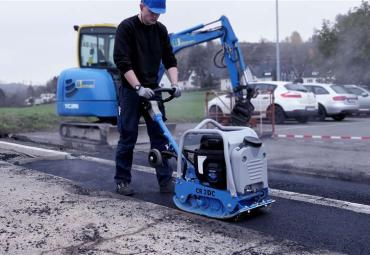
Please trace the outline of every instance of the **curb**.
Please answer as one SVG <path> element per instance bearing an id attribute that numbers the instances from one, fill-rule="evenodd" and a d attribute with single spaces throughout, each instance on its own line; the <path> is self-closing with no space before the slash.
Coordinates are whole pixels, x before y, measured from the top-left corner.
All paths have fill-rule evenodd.
<path id="1" fill-rule="evenodd" d="M 70 153 L 52 150 L 35 147 L 28 146 L 14 143 L 0 141 L 0 149 L 2 149 L 14 151 L 23 153 L 31 156 L 44 158 L 45 157 L 52 157 L 55 159 L 68 159 L 72 156 L 71 155 Z"/>

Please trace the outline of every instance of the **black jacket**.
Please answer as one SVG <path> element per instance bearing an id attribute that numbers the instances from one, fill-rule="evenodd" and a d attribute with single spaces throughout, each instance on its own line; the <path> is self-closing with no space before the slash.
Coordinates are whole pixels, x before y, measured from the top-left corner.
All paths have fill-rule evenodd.
<path id="1" fill-rule="evenodd" d="M 114 56 L 114 60 L 123 78 L 123 84 L 129 85 L 123 75 L 129 70 L 133 70 L 140 82 L 142 86 L 154 88 L 158 85 L 158 74 L 161 61 L 162 61 L 166 69 L 177 66 L 177 62 L 172 50 L 167 30 L 165 26 L 159 22 L 153 25 L 143 25 L 137 15 L 122 21 L 118 27 L 115 39 Z"/>

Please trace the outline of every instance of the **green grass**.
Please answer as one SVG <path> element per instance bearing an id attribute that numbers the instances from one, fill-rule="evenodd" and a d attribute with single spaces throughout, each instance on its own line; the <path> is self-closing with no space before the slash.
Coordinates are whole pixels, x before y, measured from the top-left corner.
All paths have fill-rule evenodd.
<path id="1" fill-rule="evenodd" d="M 205 115 L 205 91 L 195 91 L 193 92 L 183 92 L 181 97 L 173 99 L 172 101 L 165 104 L 166 110 L 166 114 L 168 121 L 173 122 L 171 121 L 184 122 L 197 122 L 203 119 Z"/>
<path id="2" fill-rule="evenodd" d="M 55 104 L 46 104 L 42 105 L 29 107 L 5 108 L 0 108 L 0 134 L 16 133 L 23 132 L 37 131 L 44 130 L 54 130 L 58 129 L 60 122 L 68 120 L 79 120 L 83 119 L 85 120 L 88 118 L 69 118 L 59 117 L 56 112 Z"/>
<path id="3" fill-rule="evenodd" d="M 86 118 L 80 117 L 76 118 L 70 117 L 61 117 L 56 114 L 56 109 L 55 104 L 47 104 L 43 105 L 29 107 L 7 108 L 0 108 L 0 135 L 4 134 L 45 130 L 57 130 L 61 121 L 93 121 L 97 119 L 93 118 Z M 167 118 L 171 122 L 198 122 L 204 118 L 205 106 L 205 92 L 201 91 L 195 92 L 183 92 L 181 97 L 173 100 L 165 105 Z"/>
<path id="4" fill-rule="evenodd" d="M 54 105 L 42 105 L 38 106 L 17 108 L 0 108 L 0 133 L 12 133 L 32 131 L 43 129 L 51 129 L 59 121 L 54 109 L 55 109 Z"/>

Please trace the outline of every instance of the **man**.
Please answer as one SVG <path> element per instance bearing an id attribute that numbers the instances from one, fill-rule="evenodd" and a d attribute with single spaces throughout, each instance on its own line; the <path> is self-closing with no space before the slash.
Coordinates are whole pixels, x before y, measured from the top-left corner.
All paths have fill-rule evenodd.
<path id="1" fill-rule="evenodd" d="M 158 74 L 161 60 L 168 72 L 171 83 L 174 88 L 174 96 L 177 97 L 181 96 L 181 92 L 177 85 L 178 79 L 177 61 L 173 53 L 166 27 L 158 21 L 159 15 L 166 12 L 166 4 L 165 0 L 142 0 L 140 4 L 140 14 L 124 20 L 118 27 L 116 35 L 114 53 L 114 60 L 122 76 L 122 85 L 119 90 L 119 102 L 118 127 L 120 134 L 120 138 L 117 146 L 116 157 L 116 170 L 115 179 L 117 192 L 123 195 L 132 195 L 134 192 L 131 186 L 131 171 L 134 147 L 137 140 L 138 132 L 138 127 L 140 116 L 144 117 L 151 144 L 151 148 L 155 148 L 161 151 L 166 150 L 167 140 L 164 136 L 158 124 L 151 119 L 148 113 L 143 108 L 143 102 L 155 96 L 153 90 L 158 87 Z M 156 168 L 157 179 L 160 187 L 160 192 L 165 193 L 173 192 L 172 173 L 172 169 L 169 168 L 168 164 L 165 160 L 161 167 Z M 165 120 L 164 109 L 162 105 L 161 110 Z"/>

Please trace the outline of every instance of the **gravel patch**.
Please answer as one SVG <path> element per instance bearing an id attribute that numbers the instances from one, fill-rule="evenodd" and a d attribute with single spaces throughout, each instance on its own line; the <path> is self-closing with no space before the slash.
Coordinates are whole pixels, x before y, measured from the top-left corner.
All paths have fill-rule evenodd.
<path id="1" fill-rule="evenodd" d="M 239 227 L 229 222 L 213 220 L 181 212 L 157 205 L 106 192 L 99 192 L 82 188 L 68 180 L 10 164 L 0 160 L 0 254 L 178 254 L 327 254 L 332 253 L 321 250 L 311 250 L 288 240 L 277 240 L 253 230 Z"/>

